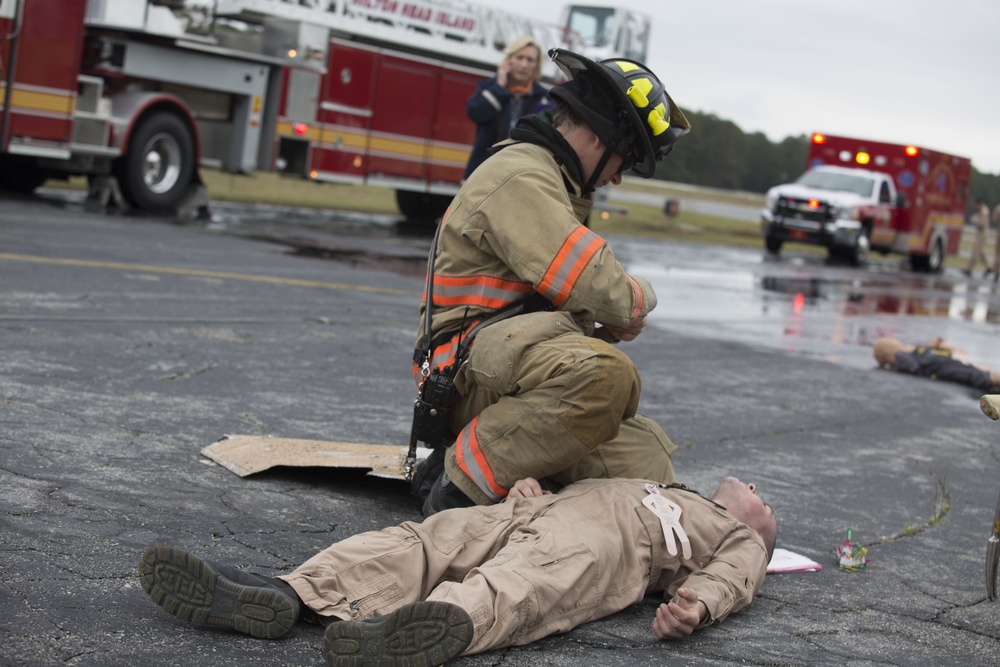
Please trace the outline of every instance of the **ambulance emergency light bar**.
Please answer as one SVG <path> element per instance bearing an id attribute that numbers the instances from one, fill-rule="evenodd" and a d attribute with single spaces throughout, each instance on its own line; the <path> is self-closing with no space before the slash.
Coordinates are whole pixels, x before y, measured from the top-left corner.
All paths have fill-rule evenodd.
<path id="1" fill-rule="evenodd" d="M 867 165 L 872 162 L 872 155 L 863 147 L 856 151 L 842 150 L 837 154 L 841 162 L 855 162 L 859 165 Z M 813 133 L 812 138 L 812 143 L 818 145 L 826 144 L 827 140 L 827 136 L 820 133 Z M 907 157 L 915 157 L 919 154 L 919 150 L 916 146 L 908 145 L 903 148 L 903 151 Z M 885 166 L 888 162 L 888 157 L 881 155 L 877 155 L 874 159 L 875 165 L 880 166 Z"/>

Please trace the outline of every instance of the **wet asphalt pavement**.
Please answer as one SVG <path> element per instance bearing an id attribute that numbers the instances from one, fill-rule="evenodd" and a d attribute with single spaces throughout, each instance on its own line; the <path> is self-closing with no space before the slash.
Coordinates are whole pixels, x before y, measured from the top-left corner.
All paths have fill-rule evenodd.
<path id="1" fill-rule="evenodd" d="M 270 642 L 193 626 L 168 616 L 142 593 L 136 574 L 139 555 L 150 544 L 164 543 L 267 574 L 287 571 L 334 540 L 419 516 L 402 484 L 349 471 L 276 469 L 242 479 L 200 455 L 201 449 L 230 433 L 404 445 L 413 391 L 409 367 L 428 236 L 399 232 L 392 221 L 333 220 L 251 231 L 223 215 L 206 224 L 100 214 L 42 199 L 2 199 L 0 211 L 0 663 L 6 665 L 321 665 L 319 629 L 302 625 L 286 638 Z M 789 253 L 777 261 L 756 251 L 664 244 L 620 238 L 610 240 L 630 269 L 653 280 L 661 302 L 643 336 L 626 348 L 644 374 L 642 410 L 661 422 L 678 445 L 677 477 L 707 494 L 728 473 L 756 483 L 779 517 L 779 545 L 819 561 L 821 572 L 771 575 L 751 608 L 681 643 L 657 643 L 649 629 L 656 601 L 647 599 L 618 614 L 534 645 L 457 660 L 460 665 L 994 665 L 1000 663 L 1000 603 L 986 601 L 984 555 L 1000 481 L 1000 425 L 982 415 L 974 390 L 874 370 L 867 345 L 884 332 L 911 339 L 943 335 L 985 363 L 1000 367 L 996 287 L 949 271 L 936 277 L 907 273 L 889 258 L 863 270 L 829 265 L 819 257 Z M 869 569 L 852 573 L 837 569 L 834 551 L 848 527 L 869 551 Z"/>

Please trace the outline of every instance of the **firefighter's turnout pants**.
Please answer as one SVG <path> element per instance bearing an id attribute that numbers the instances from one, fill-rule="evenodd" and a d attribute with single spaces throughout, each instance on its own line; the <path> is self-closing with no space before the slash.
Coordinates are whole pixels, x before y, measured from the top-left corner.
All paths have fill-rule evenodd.
<path id="1" fill-rule="evenodd" d="M 510 318 L 481 329 L 455 382 L 462 396 L 452 414 L 452 430 L 459 434 L 455 445 L 448 450 L 444 463 L 449 477 L 477 505 L 499 502 L 518 479 L 536 477 L 557 488 L 585 478 L 639 477 L 669 484 L 675 479 L 670 455 L 677 449 L 661 427 L 651 419 L 637 413 L 642 381 L 631 359 L 613 345 L 586 335 L 570 314 L 562 312 L 539 312 Z"/>

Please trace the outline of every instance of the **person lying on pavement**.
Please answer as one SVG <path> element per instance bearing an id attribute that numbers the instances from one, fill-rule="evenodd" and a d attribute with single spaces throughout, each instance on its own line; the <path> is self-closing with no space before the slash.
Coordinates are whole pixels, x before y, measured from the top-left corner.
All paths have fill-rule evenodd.
<path id="1" fill-rule="evenodd" d="M 440 511 L 427 519 L 354 535 L 327 547 L 287 575 L 264 576 L 200 558 L 174 546 L 153 546 L 146 550 L 139 563 L 140 584 L 156 604 L 182 620 L 230 629 L 263 639 L 287 635 L 299 620 L 325 626 L 323 655 L 328 665 L 439 665 L 455 657 L 529 643 L 613 614 L 656 592 L 664 596 L 651 621 L 652 634 L 659 640 L 679 640 L 748 606 L 761 587 L 778 532 L 773 510 L 758 494 L 756 485 L 726 476 L 709 499 L 680 484 L 665 485 L 641 479 L 592 479 L 577 481 L 552 494 L 531 478 L 518 480 L 503 503 Z"/>

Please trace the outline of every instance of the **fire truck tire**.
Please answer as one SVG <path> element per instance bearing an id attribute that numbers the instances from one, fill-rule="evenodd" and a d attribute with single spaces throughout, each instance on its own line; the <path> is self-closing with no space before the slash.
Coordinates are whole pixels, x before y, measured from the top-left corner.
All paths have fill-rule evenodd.
<path id="1" fill-rule="evenodd" d="M 768 236 L 765 239 L 765 245 L 768 252 L 774 254 L 779 254 L 783 244 L 783 240 L 774 237 Z"/>
<path id="2" fill-rule="evenodd" d="M 30 159 L 23 159 L 18 156 L 6 156 L 0 159 L 0 173 L 3 173 L 3 177 L 0 181 L 0 188 L 9 192 L 21 194 L 30 194 L 48 179 L 49 173 L 45 170 L 37 166 Z"/>
<path id="3" fill-rule="evenodd" d="M 398 207 L 402 215 L 411 221 L 425 221 L 432 222 L 441 218 L 452 201 L 452 196 L 420 192 L 396 190 L 396 198 Z"/>
<path id="4" fill-rule="evenodd" d="M 188 126 L 175 114 L 159 110 L 141 120 L 133 132 L 126 155 L 115 161 L 114 170 L 125 198 L 135 208 L 147 210 L 175 210 L 190 186 L 195 169 L 194 159 L 194 141 Z"/>

